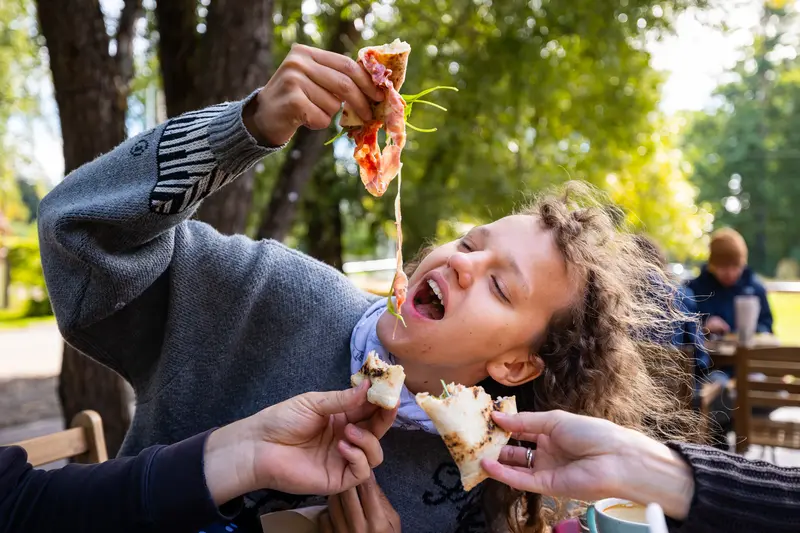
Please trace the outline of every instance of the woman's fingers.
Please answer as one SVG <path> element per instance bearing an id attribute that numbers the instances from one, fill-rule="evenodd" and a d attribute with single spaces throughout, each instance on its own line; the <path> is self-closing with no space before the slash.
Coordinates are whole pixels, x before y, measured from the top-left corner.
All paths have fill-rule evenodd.
<path id="1" fill-rule="evenodd" d="M 517 446 L 506 445 L 501 450 L 498 461 L 503 464 L 510 466 L 524 467 L 528 468 L 528 459 L 527 455 L 529 448 Z M 532 451 L 531 465 L 534 465 L 535 451 Z"/>
<path id="2" fill-rule="evenodd" d="M 330 502 L 329 505 L 329 511 L 321 513 L 319 517 L 320 533 L 335 533 L 330 514 Z"/>
<path id="3" fill-rule="evenodd" d="M 351 423 L 365 423 L 370 420 L 370 418 L 378 412 L 381 408 L 367 401 L 365 403 L 352 410 L 345 413 L 347 421 Z M 364 386 L 367 391 L 370 386 L 368 380 L 363 380 L 359 386 L 360 387 Z"/>
<path id="4" fill-rule="evenodd" d="M 367 521 L 356 487 L 340 494 L 340 496 L 345 517 L 349 526 L 348 532 L 355 533 L 360 533 L 368 531 L 367 526 Z"/>
<path id="5" fill-rule="evenodd" d="M 371 104 L 364 92 L 351 77 L 335 69 L 312 60 L 305 69 L 305 73 L 312 82 L 336 96 L 339 100 L 349 103 L 363 121 L 370 121 L 373 117 Z M 356 64 L 357 68 L 366 74 L 363 68 Z"/>
<path id="6" fill-rule="evenodd" d="M 376 438 L 381 439 L 391 427 L 395 420 L 399 408 L 397 408 L 390 410 L 379 408 L 372 416 L 358 425 L 358 426 L 367 430 L 374 435 Z"/>
<path id="7" fill-rule="evenodd" d="M 534 443 L 538 442 L 538 438 L 540 437 L 540 434 L 528 433 L 512 433 L 512 438 L 519 441 L 530 442 Z"/>
<path id="8" fill-rule="evenodd" d="M 357 490 L 370 532 L 374 532 L 381 531 L 387 520 L 387 518 L 383 508 L 380 490 L 378 486 L 373 473 L 368 480 L 357 487 Z"/>
<path id="9" fill-rule="evenodd" d="M 496 461 L 488 459 L 482 459 L 481 465 L 490 477 L 515 489 L 547 495 L 556 496 L 552 493 L 550 483 L 547 482 L 547 476 L 545 472 L 534 472 L 526 468 L 506 466 Z"/>
<path id="10" fill-rule="evenodd" d="M 370 468 L 375 468 L 383 462 L 384 455 L 378 438 L 370 432 L 364 429 L 359 428 L 352 424 L 348 424 L 345 429 L 345 436 L 350 443 L 362 450 L 367 459 Z"/>
<path id="11" fill-rule="evenodd" d="M 337 445 L 337 449 L 344 459 L 348 461 L 348 469 L 352 477 L 348 485 L 352 487 L 364 481 L 370 477 L 371 469 L 367 457 L 361 449 L 357 448 L 345 440 L 340 440 Z"/>
<path id="12" fill-rule="evenodd" d="M 553 430 L 558 421 L 559 417 L 562 416 L 560 411 L 530 412 L 525 412 L 514 414 L 506 414 L 495 410 L 492 414 L 494 420 L 500 427 L 509 432 L 521 435 L 538 435 L 542 434 L 549 435 Z"/>
<path id="13" fill-rule="evenodd" d="M 364 94 L 374 101 L 381 101 L 384 97 L 383 91 L 377 88 L 366 70 L 355 61 L 349 57 L 324 50 L 315 48 L 308 48 L 311 58 L 317 63 L 327 67 L 345 75 L 353 81 L 360 90 Z M 331 91 L 337 94 L 336 91 Z"/>
<path id="14" fill-rule="evenodd" d="M 341 100 L 324 88 L 314 83 L 308 83 L 303 86 L 303 90 L 310 102 L 314 104 L 326 113 L 329 117 L 333 117 L 339 110 L 341 106 Z"/>
<path id="15" fill-rule="evenodd" d="M 343 533 L 349 531 L 349 527 L 343 507 L 341 493 L 328 497 L 328 516 L 332 531 L 338 533 Z"/>
<path id="16" fill-rule="evenodd" d="M 300 398 L 304 400 L 312 411 L 321 416 L 326 416 L 353 411 L 367 404 L 367 392 L 370 385 L 361 383 L 358 387 L 344 390 L 325 392 L 311 392 L 301 395 Z"/>

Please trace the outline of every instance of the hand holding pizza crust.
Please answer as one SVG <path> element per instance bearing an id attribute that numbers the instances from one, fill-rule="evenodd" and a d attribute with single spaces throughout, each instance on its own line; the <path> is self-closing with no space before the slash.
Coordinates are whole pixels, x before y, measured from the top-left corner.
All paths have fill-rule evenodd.
<path id="1" fill-rule="evenodd" d="M 208 487 L 216 503 L 222 503 L 249 491 L 260 489 L 272 489 L 294 494 L 334 494 L 352 488 L 370 478 L 371 470 L 383 462 L 383 453 L 379 441 L 392 425 L 397 411 L 377 408 L 366 401 L 368 387 L 366 383 L 359 387 L 343 391 L 306 393 L 269 407 L 252 416 L 219 429 L 212 433 L 206 444 L 205 464 Z"/>
<path id="2" fill-rule="evenodd" d="M 280 146 L 289 140 L 301 125 L 314 130 L 326 129 L 340 109 L 342 102 L 346 102 L 356 115 L 366 122 L 373 119 L 372 102 L 381 102 L 385 93 L 375 86 L 367 72 L 353 60 L 343 55 L 302 45 L 295 45 L 265 86 L 244 110 L 243 118 L 248 130 L 263 146 Z"/>
<path id="3" fill-rule="evenodd" d="M 660 504 L 668 516 L 682 520 L 687 516 L 694 492 L 694 482 L 691 468 L 677 452 L 643 434 L 602 419 L 578 415 L 563 411 L 525 412 L 510 416 L 498 413 L 492 414 L 497 424 L 514 433 L 516 439 L 536 443 L 532 464 L 528 468 L 527 447 L 505 446 L 498 460 L 485 459 L 481 462 L 491 477 L 516 489 L 548 495 L 590 501 L 613 496 L 646 503 L 655 502 Z"/>

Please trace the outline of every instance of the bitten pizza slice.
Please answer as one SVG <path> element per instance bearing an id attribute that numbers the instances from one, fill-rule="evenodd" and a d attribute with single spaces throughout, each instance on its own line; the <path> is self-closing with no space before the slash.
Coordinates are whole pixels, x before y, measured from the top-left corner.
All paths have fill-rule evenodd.
<path id="1" fill-rule="evenodd" d="M 351 376 L 351 385 L 356 388 L 364 379 L 368 379 L 371 385 L 368 391 L 368 401 L 385 409 L 394 409 L 399 403 L 401 393 L 405 378 L 405 373 L 402 365 L 390 365 L 381 360 L 375 351 L 370 351 L 363 365 L 359 371 Z"/>
<path id="2" fill-rule="evenodd" d="M 502 448 L 510 439 L 511 433 L 505 431 L 495 424 L 491 416 L 492 411 L 499 411 L 509 414 L 517 414 L 516 397 L 499 397 L 496 401 L 479 386 L 469 387 L 452 383 L 446 385 L 442 396 L 438 397 L 425 393 L 416 394 L 416 402 L 431 419 L 459 469 L 464 490 L 469 491 L 489 476 L 479 464 L 482 458 L 498 459 Z"/>

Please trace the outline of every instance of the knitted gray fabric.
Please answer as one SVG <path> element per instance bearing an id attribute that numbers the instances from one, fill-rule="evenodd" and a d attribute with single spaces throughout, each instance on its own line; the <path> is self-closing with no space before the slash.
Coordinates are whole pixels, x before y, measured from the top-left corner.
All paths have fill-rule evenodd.
<path id="1" fill-rule="evenodd" d="M 120 454 L 131 455 L 154 443 L 171 443 L 249 415 L 265 407 L 306 391 L 343 389 L 349 386 L 349 341 L 352 329 L 374 298 L 358 290 L 336 270 L 273 241 L 255 242 L 243 236 L 223 236 L 204 223 L 189 220 L 201 199 L 220 188 L 275 149 L 260 148 L 244 127 L 240 112 L 247 100 L 189 113 L 131 139 L 71 174 L 41 202 L 39 222 L 43 267 L 61 333 L 70 344 L 124 376 L 136 390 L 136 413 Z M 481 531 L 475 498 L 477 489 L 468 495 L 461 489 L 458 472 L 440 438 L 424 432 L 393 429 L 382 440 L 386 461 L 375 471 L 378 481 L 402 519 L 403 530 L 416 532 Z M 268 510 L 303 505 L 311 501 L 273 493 L 268 497 Z"/>

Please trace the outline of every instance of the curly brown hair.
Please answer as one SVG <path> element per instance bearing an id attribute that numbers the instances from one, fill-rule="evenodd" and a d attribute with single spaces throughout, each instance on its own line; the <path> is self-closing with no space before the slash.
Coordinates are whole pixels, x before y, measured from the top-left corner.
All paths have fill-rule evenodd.
<path id="1" fill-rule="evenodd" d="M 544 361 L 544 372 L 531 383 L 511 389 L 489 379 L 480 384 L 492 395 L 515 395 L 519 411 L 541 411 L 559 409 L 575 413 L 603 418 L 661 439 L 684 439 L 696 431 L 697 419 L 669 384 L 692 379 L 686 373 L 682 354 L 667 346 L 676 325 L 688 320 L 673 303 L 675 288 L 651 254 L 646 254 L 622 221 L 612 219 L 605 195 L 583 182 L 569 182 L 561 188 L 541 195 L 516 213 L 536 217 L 550 230 L 576 281 L 584 286 L 582 293 L 571 306 L 552 317 L 544 335 L 530 350 Z M 514 533 L 546 531 L 556 518 L 561 518 L 563 505 L 543 506 L 541 495 L 520 492 L 490 480 L 485 489 L 483 501 L 489 517 L 496 526 L 503 520 Z M 419 259 L 407 266 L 409 276 L 431 248 L 426 248 Z"/>

